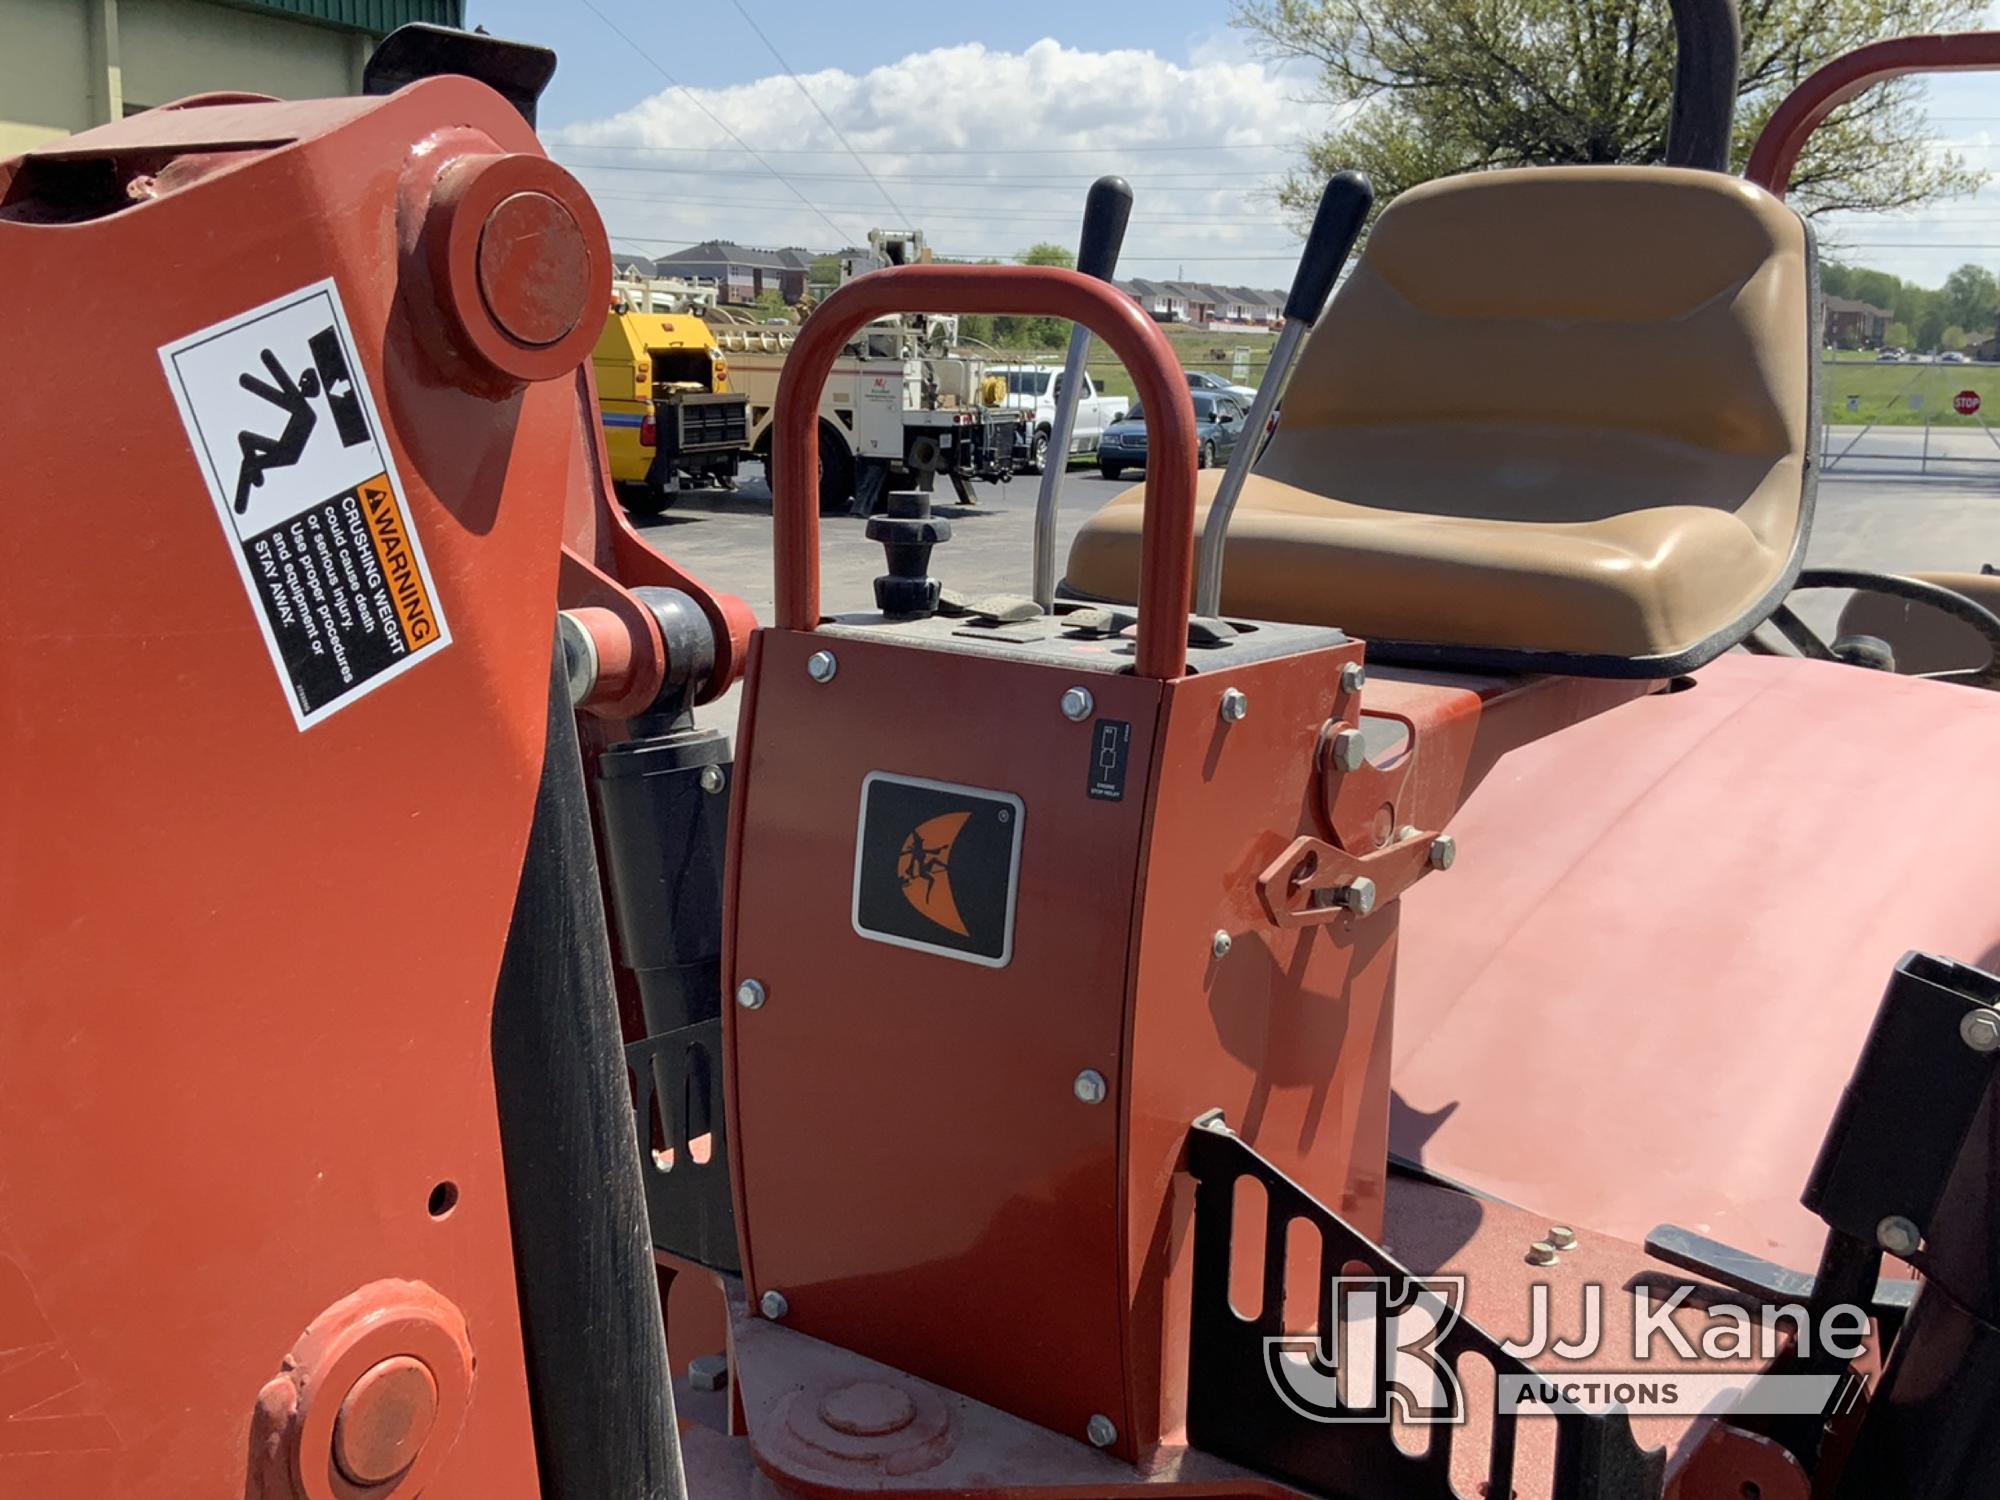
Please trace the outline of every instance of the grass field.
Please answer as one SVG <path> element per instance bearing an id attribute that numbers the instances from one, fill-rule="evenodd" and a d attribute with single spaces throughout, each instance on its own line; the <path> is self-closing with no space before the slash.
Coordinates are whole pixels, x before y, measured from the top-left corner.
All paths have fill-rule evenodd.
<path id="1" fill-rule="evenodd" d="M 1974 428 L 1980 417 L 1961 417 L 1953 410 L 1953 397 L 1968 389 L 1982 396 L 1981 415 L 1989 422 L 2000 421 L 2000 366 L 1988 364 L 1957 365 L 1877 363 L 1869 356 L 1836 358 L 1821 365 L 1822 403 L 1827 422 L 1846 425 L 1871 424 L 1921 427 L 1927 420 L 1934 425 Z"/>
<path id="2" fill-rule="evenodd" d="M 1261 331 L 1232 330 L 1205 331 L 1170 328 L 1167 335 L 1185 369 L 1209 371 L 1235 383 L 1254 386 L 1262 381 L 1274 335 Z M 1134 389 L 1130 376 L 1101 340 L 1093 340 L 1088 368 L 1096 384 L 1111 395 L 1131 395 Z M 1041 351 L 1005 351 L 989 358 L 998 363 L 1030 363 L 1060 366 L 1066 354 L 1064 348 Z M 1249 350 L 1248 377 L 1238 380 L 1232 371 L 1237 348 Z"/>

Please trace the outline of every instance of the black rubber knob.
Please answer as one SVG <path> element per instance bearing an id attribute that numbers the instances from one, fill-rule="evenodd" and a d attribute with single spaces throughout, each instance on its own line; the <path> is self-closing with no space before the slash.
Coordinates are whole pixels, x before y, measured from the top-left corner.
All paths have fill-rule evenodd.
<path id="1" fill-rule="evenodd" d="M 1119 176 L 1109 175 L 1097 179 L 1087 196 L 1076 269 L 1097 279 L 1108 280 L 1113 276 L 1133 205 L 1133 193 L 1128 183 Z"/>
<path id="2" fill-rule="evenodd" d="M 1340 271 L 1359 236 L 1373 203 L 1373 188 L 1364 174 L 1345 170 L 1332 176 L 1323 192 L 1285 308 L 1285 317 L 1311 325 L 1317 321 Z"/>

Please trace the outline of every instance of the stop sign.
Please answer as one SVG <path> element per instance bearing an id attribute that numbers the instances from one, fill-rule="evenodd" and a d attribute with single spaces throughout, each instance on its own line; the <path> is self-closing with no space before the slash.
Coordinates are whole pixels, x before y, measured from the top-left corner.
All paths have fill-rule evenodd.
<path id="1" fill-rule="evenodd" d="M 1962 390 L 1953 399 L 1953 409 L 1958 414 L 1968 416 L 1978 413 L 1981 407 L 1981 398 L 1977 392 L 1970 390 Z"/>

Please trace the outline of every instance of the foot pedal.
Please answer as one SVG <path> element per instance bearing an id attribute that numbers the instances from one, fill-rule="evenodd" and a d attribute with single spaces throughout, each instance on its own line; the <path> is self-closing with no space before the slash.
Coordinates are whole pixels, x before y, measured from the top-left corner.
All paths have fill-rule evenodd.
<path id="1" fill-rule="evenodd" d="M 1415 1459 L 1398 1448 L 1388 1416 L 1393 1399 L 1386 1380 L 1377 1380 L 1379 1413 L 1340 1394 L 1338 1410 L 1316 1421 L 1280 1393 L 1280 1382 L 1297 1395 L 1301 1384 L 1330 1393 L 1338 1383 L 1318 1334 L 1287 1338 L 1282 1311 L 1289 1226 L 1300 1218 L 1315 1227 L 1321 1247 L 1320 1329 L 1332 1324 L 1332 1273 L 1380 1278 L 1381 1308 L 1405 1308 L 1425 1288 L 1422 1280 L 1295 1184 L 1211 1115 L 1195 1122 L 1188 1134 L 1188 1166 L 1197 1183 L 1187 1430 L 1194 1447 L 1310 1493 L 1345 1500 L 1459 1500 L 1451 1478 L 1452 1444 L 1464 1434 L 1463 1415 L 1431 1425 L 1427 1452 Z M 1571 1409 L 1532 1420 L 1553 1423 L 1558 1431 L 1552 1500 L 1661 1500 L 1666 1454 L 1639 1448 L 1622 1409 L 1598 1414 Z M 1236 1182 L 1245 1176 L 1262 1184 L 1265 1200 L 1263 1306 L 1256 1319 L 1240 1318 L 1229 1302 Z M 1466 1356 L 1486 1361 L 1498 1381 L 1536 1378 L 1536 1372 L 1469 1320 L 1459 1316 L 1429 1346 L 1439 1365 L 1454 1371 Z M 1485 1495 L 1503 1497 L 1514 1493 L 1518 1412 L 1494 1412 Z"/>

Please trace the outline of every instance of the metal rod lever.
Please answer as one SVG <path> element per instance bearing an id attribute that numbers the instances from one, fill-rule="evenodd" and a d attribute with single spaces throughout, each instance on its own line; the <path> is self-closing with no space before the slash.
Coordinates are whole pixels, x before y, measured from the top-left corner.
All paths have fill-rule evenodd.
<path id="1" fill-rule="evenodd" d="M 1250 471 L 1259 457 L 1262 441 L 1301 343 L 1319 317 L 1335 281 L 1361 231 L 1374 199 L 1367 177 L 1355 172 L 1340 172 L 1330 179 L 1321 198 L 1285 308 L 1285 322 L 1236 447 L 1209 507 L 1202 535 L 1196 577 L 1195 614 L 1212 617 L 1221 614 L 1223 562 L 1229 521 Z"/>
<path id="2" fill-rule="evenodd" d="M 1044 613 L 1053 613 L 1055 581 L 1055 544 L 1060 485 L 1066 473 L 1077 402 L 1092 334 L 1080 324 L 1074 325 L 1058 390 L 1046 459 L 1041 476 L 1034 527 L 1033 597 Z M 1106 176 L 1095 181 L 1087 197 L 1076 269 L 1107 283 L 1112 279 L 1133 203 L 1131 187 L 1120 177 Z"/>

